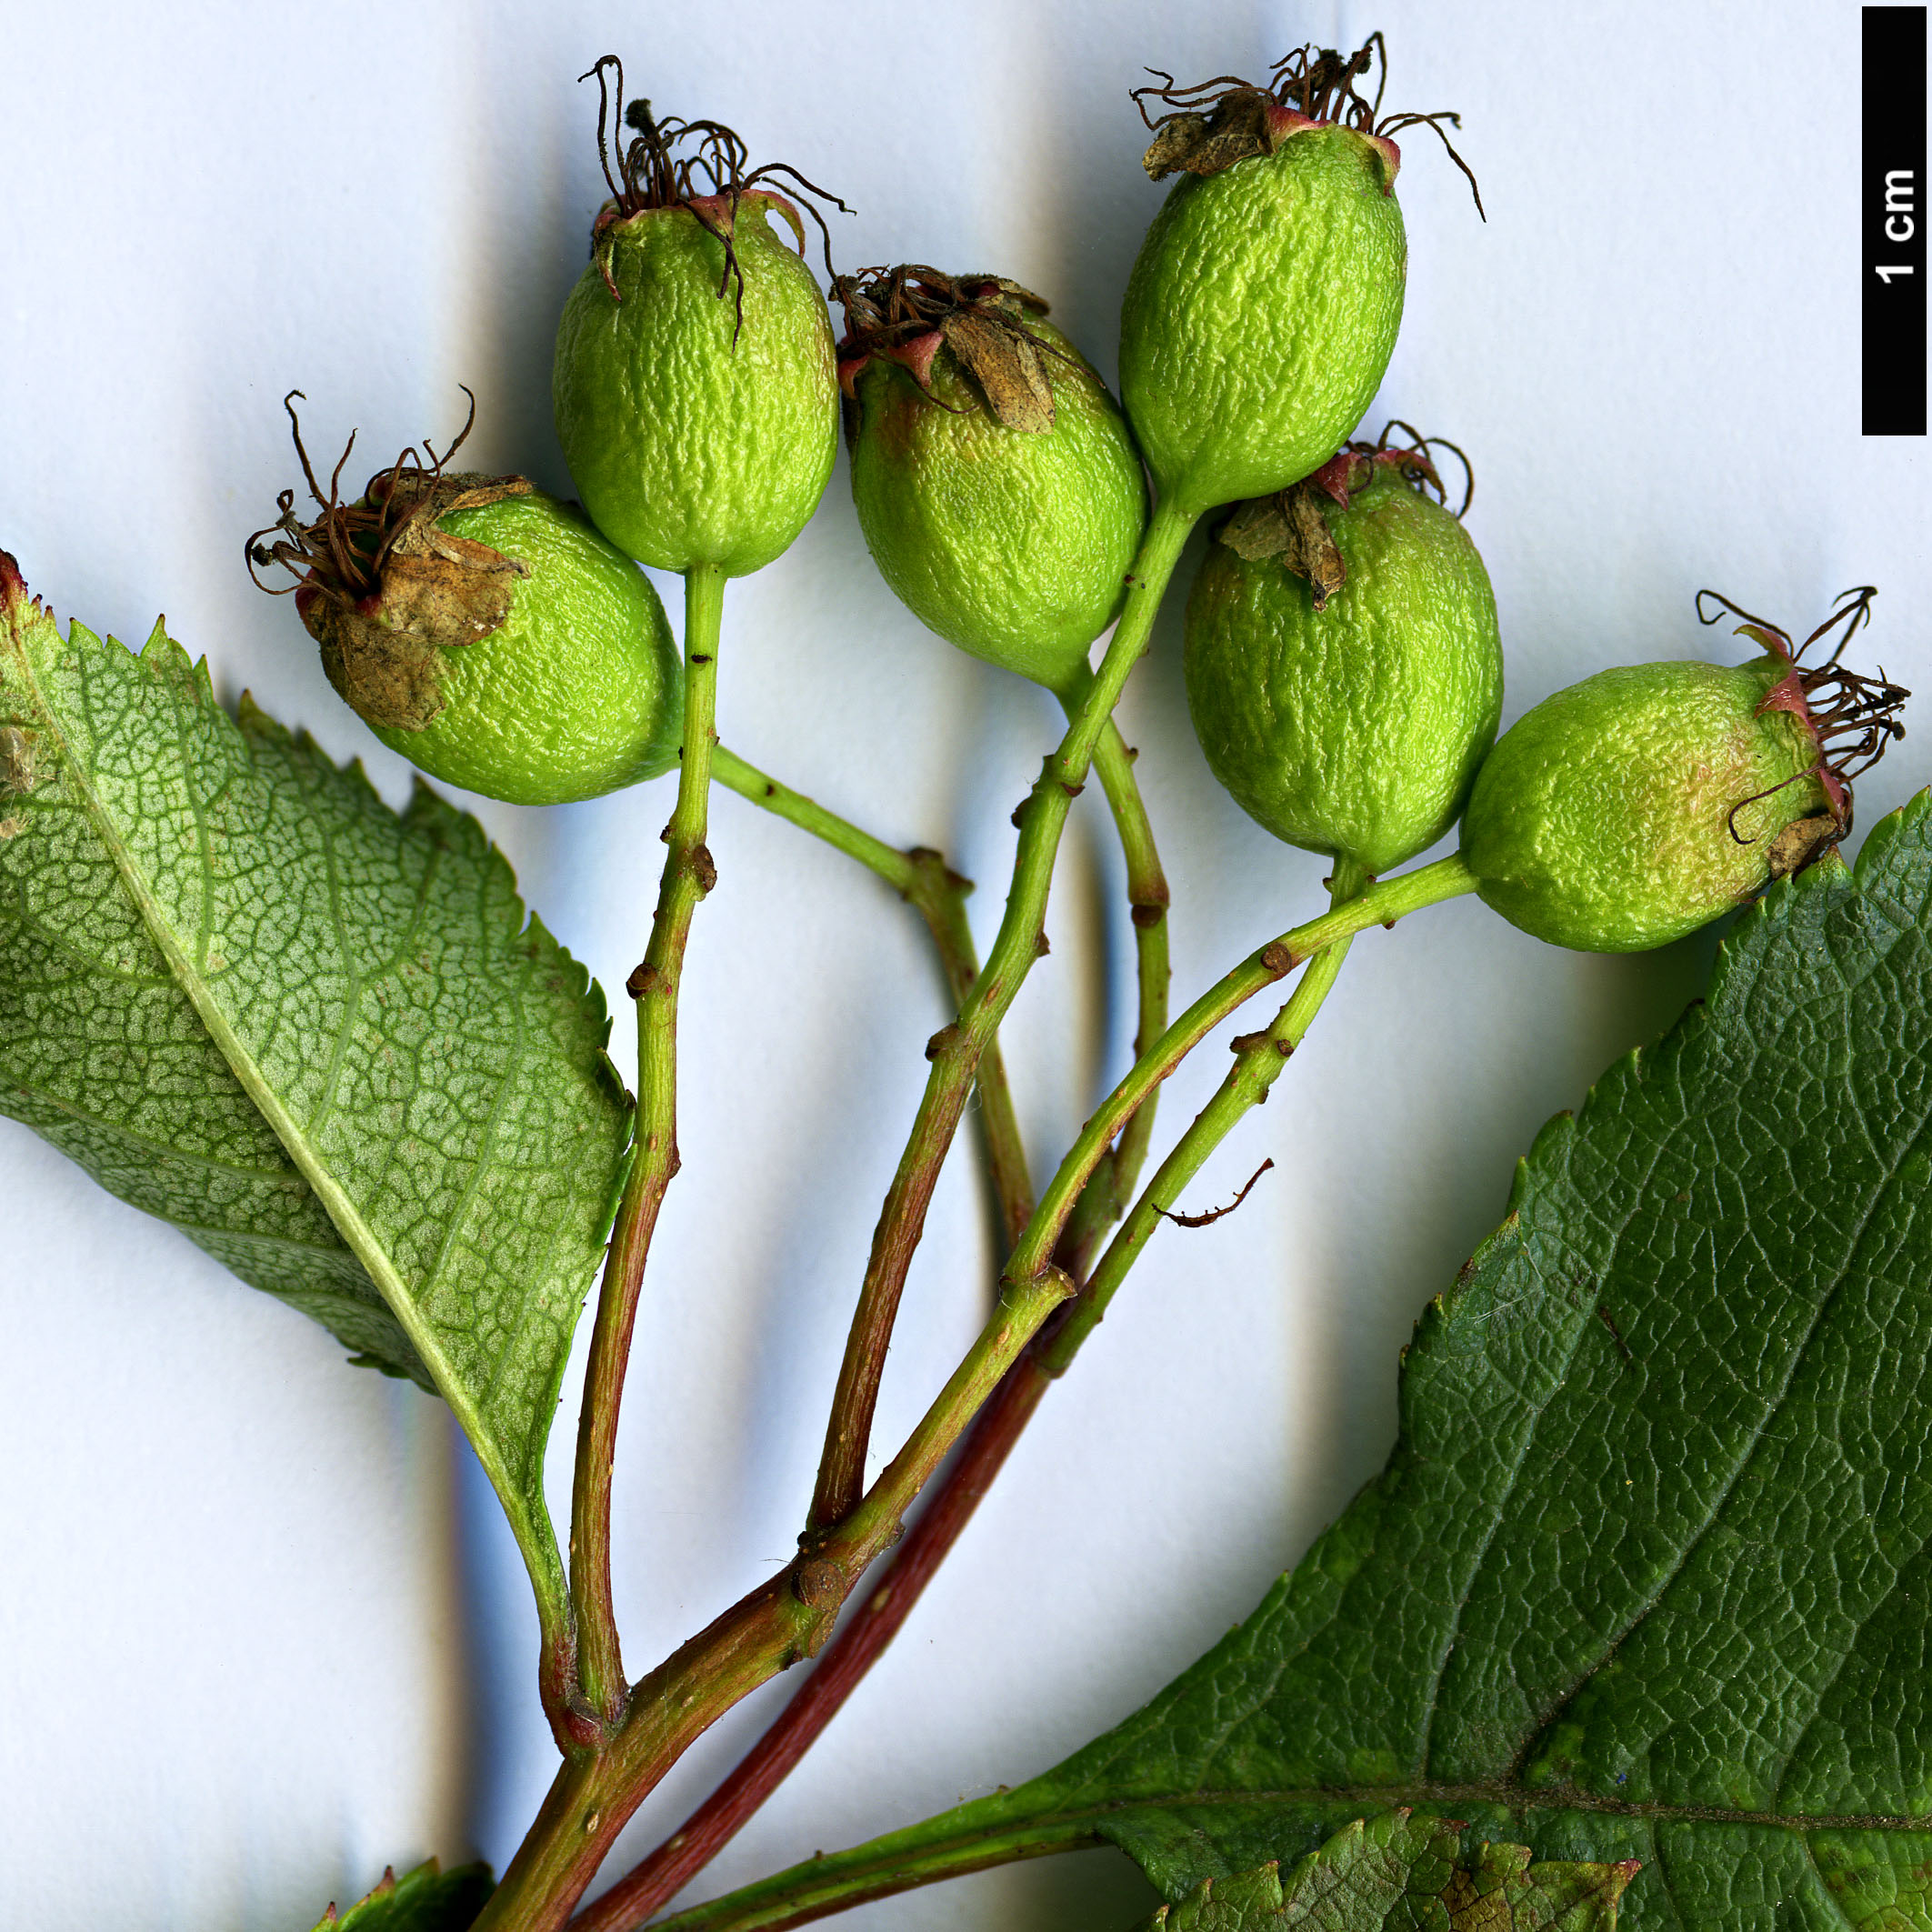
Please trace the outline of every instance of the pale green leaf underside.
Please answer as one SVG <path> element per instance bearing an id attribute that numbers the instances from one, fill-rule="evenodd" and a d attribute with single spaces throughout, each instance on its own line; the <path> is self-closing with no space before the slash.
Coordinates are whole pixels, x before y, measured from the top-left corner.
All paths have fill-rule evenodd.
<path id="1" fill-rule="evenodd" d="M 1397 1804 L 1467 1821 L 1470 1837 L 1523 1841 L 1541 1858 L 1643 1862 L 1621 1907 L 1626 1932 L 1932 1927 L 1932 818 L 1924 795 L 1870 833 L 1855 876 L 1834 860 L 1777 889 L 1727 940 L 1710 994 L 1659 1046 L 1613 1066 L 1578 1116 L 1551 1122 L 1519 1170 L 1509 1217 L 1421 1321 L 1401 1379 L 1401 1435 L 1388 1466 L 1245 1623 L 1139 1714 L 1033 1784 L 766 1882 L 680 1923 L 758 1925 L 832 1898 L 1056 1846 L 1114 1841 L 1175 1898 L 1203 1880 L 1301 1856 L 1352 1817 Z"/>
<path id="2" fill-rule="evenodd" d="M 435 1386 L 413 1345 L 215 1044 L 149 933 L 44 734 L 15 718 L 0 748 L 0 1110 L 30 1126 L 124 1201 L 168 1221 L 241 1277 L 314 1317 L 368 1362 Z"/>
<path id="3" fill-rule="evenodd" d="M 0 866 L 0 1104 L 73 1155 L 122 1197 L 175 1221 L 240 1274 L 304 1307 L 376 1359 L 425 1375 L 452 1405 L 501 1496 L 542 1594 L 556 1601 L 562 1572 L 541 1494 L 543 1455 L 573 1328 L 596 1267 L 627 1124 L 623 1093 L 602 1051 L 608 1027 L 600 993 L 518 901 L 509 868 L 473 822 L 422 787 L 401 817 L 386 809 L 356 767 L 342 770 L 244 700 L 238 722 L 215 704 L 206 674 L 158 629 L 139 657 L 75 625 L 65 641 L 40 607 L 15 596 L 0 612 L 0 707 L 9 781 Z"/>
<path id="4" fill-rule="evenodd" d="M 344 1913 L 332 1906 L 313 1932 L 466 1932 L 494 1889 L 489 1867 L 475 1863 L 444 1873 L 434 1858 L 410 1871 L 398 1881 L 390 1871 L 371 1892 Z"/>
<path id="5" fill-rule="evenodd" d="M 1485 1844 L 1465 1857 L 1457 1825 L 1397 1810 L 1348 1824 L 1296 1864 L 1285 1878 L 1273 1862 L 1252 1872 L 1206 1880 L 1176 1905 L 1158 1907 L 1141 1932 L 1617 1932 L 1617 1902 L 1635 1870 L 1629 1864 L 1598 1865 L 1533 1860 L 1527 1847 Z"/>

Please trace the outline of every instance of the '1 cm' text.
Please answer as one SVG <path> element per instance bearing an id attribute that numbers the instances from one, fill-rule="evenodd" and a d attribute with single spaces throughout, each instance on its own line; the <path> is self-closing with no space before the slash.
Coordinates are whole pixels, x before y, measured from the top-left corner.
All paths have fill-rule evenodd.
<path id="1" fill-rule="evenodd" d="M 1885 179 L 1885 236 L 1893 243 L 1903 244 L 1911 240 L 1915 235 L 1914 170 L 1887 170 Z M 1880 280 L 1889 285 L 1894 275 L 1910 275 L 1915 272 L 1912 264 L 1889 265 L 1874 265 L 1874 271 Z"/>

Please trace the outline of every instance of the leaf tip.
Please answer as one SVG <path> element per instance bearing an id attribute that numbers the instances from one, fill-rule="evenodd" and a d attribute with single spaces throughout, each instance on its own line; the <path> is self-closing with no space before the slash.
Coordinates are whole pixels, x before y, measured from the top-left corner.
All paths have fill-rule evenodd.
<path id="1" fill-rule="evenodd" d="M 1873 826 L 1861 845 L 1851 876 L 1862 886 L 1868 868 L 1877 868 L 1899 835 L 1907 829 L 1917 829 L 1932 813 L 1932 786 L 1920 788 Z"/>
<path id="2" fill-rule="evenodd" d="M 0 634 L 10 632 L 17 650 L 19 633 L 35 623 L 55 623 L 55 612 L 29 591 L 14 555 L 0 548 Z"/>

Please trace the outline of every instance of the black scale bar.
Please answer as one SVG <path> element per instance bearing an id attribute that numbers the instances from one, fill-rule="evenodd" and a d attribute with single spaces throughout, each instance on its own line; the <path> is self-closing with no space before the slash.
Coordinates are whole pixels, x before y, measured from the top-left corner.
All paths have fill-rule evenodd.
<path id="1" fill-rule="evenodd" d="M 1921 435 L 1927 432 L 1927 263 L 1926 98 L 1927 9 L 1922 5 L 1868 5 L 1862 7 L 1862 152 L 1860 171 L 1862 268 L 1862 433 L 1867 435 Z"/>

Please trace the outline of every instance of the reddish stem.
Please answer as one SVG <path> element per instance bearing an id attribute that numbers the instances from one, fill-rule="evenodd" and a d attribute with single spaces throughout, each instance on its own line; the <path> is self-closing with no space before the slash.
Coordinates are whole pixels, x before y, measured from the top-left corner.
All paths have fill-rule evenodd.
<path id="1" fill-rule="evenodd" d="M 794 1768 L 890 1643 L 967 1524 L 1024 1430 L 1051 1381 L 1030 1349 L 1007 1374 L 973 1426 L 952 1468 L 894 1555 L 876 1587 L 826 1650 L 800 1690 L 736 1767 L 676 1832 L 616 1886 L 571 1920 L 569 1932 L 631 1932 L 652 1917 L 718 1854 Z"/>

